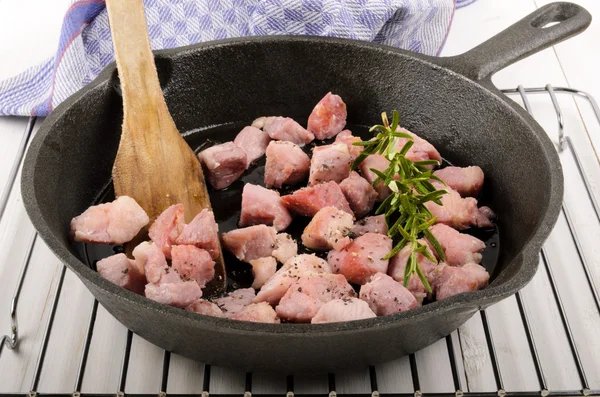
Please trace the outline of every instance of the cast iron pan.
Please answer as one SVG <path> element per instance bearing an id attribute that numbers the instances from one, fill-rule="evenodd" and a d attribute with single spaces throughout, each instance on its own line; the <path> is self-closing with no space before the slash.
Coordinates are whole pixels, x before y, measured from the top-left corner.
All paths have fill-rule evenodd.
<path id="1" fill-rule="evenodd" d="M 330 90 L 342 96 L 347 105 L 350 125 L 360 134 L 364 127 L 379 122 L 381 111 L 399 110 L 402 125 L 432 142 L 451 164 L 482 166 L 486 176 L 486 201 L 499 215 L 497 222 L 499 245 L 496 263 L 484 263 L 492 272 L 492 282 L 485 290 L 456 296 L 403 313 L 361 321 L 319 325 L 297 324 L 256 324 L 198 315 L 156 303 L 102 280 L 86 257 L 92 254 L 69 240 L 69 220 L 110 192 L 111 169 L 119 141 L 122 106 L 115 66 L 109 66 L 95 81 L 60 105 L 46 120 L 34 139 L 25 160 L 22 181 L 23 200 L 32 222 L 48 246 L 76 274 L 110 313 L 135 333 L 167 350 L 211 364 L 270 371 L 334 370 L 351 365 L 374 364 L 414 352 L 453 332 L 479 309 L 510 296 L 529 282 L 537 268 L 539 251 L 558 217 L 563 191 L 562 170 L 554 147 L 540 126 L 519 107 L 504 97 L 491 83 L 492 74 L 510 64 L 584 30 L 591 23 L 590 13 L 575 4 L 556 3 L 540 8 L 505 31 L 463 55 L 440 59 L 370 43 L 330 38 L 306 37 L 253 37 L 213 42 L 156 53 L 156 62 L 169 109 L 178 127 L 194 149 L 209 139 L 221 141 L 231 140 L 241 127 L 262 115 L 285 115 L 304 122 L 319 99 Z M 240 183 L 212 197 L 212 201 L 222 226 L 229 229 L 239 207 Z M 550 21 L 559 23 L 543 29 Z"/>

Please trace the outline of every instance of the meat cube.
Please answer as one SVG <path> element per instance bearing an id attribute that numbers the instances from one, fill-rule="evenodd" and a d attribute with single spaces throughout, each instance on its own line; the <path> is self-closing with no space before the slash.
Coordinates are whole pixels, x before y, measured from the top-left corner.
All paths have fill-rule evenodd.
<path id="1" fill-rule="evenodd" d="M 435 188 L 439 190 L 445 189 L 448 193 L 443 195 L 441 199 L 442 206 L 430 201 L 425 204 L 434 217 L 437 217 L 436 223 L 442 223 L 459 230 L 465 230 L 472 226 L 483 228 L 490 228 L 494 226 L 491 221 L 494 217 L 493 212 L 487 207 L 477 208 L 477 200 L 471 197 L 463 198 L 453 189 L 438 182 L 432 182 Z"/>
<path id="2" fill-rule="evenodd" d="M 208 251 L 196 247 L 191 245 L 176 245 L 172 247 L 172 268 L 177 271 L 184 280 L 191 280 L 196 281 L 201 288 L 205 287 L 207 283 L 213 279 L 215 272 L 215 263 L 212 259 Z"/>
<path id="3" fill-rule="evenodd" d="M 354 224 L 353 233 L 357 238 L 367 233 L 377 233 L 387 235 L 388 227 L 385 219 L 385 215 L 378 215 L 376 216 L 370 216 L 358 221 Z"/>
<path id="4" fill-rule="evenodd" d="M 290 210 L 302 216 L 307 216 L 312 217 L 321 209 L 328 206 L 333 206 L 350 214 L 354 215 L 338 184 L 333 181 L 321 184 L 310 187 L 302 188 L 289 195 L 283 196 L 282 200 L 285 206 Z"/>
<path id="5" fill-rule="evenodd" d="M 256 289 L 260 289 L 266 282 L 269 279 L 275 274 L 277 267 L 277 263 L 274 257 L 267 257 L 261 258 L 249 261 L 252 267 L 252 271 L 254 279 L 252 284 L 252 288 Z"/>
<path id="6" fill-rule="evenodd" d="M 258 303 L 253 303 L 246 306 L 241 310 L 236 313 L 232 314 L 229 318 L 233 320 L 253 322 L 264 323 L 280 323 L 280 319 L 278 318 L 276 313 L 272 306 L 265 302 Z"/>
<path id="7" fill-rule="evenodd" d="M 121 196 L 112 202 L 91 206 L 79 216 L 73 218 L 70 223 L 71 235 L 74 241 L 92 243 L 117 244 L 122 244 L 132 240 L 149 221 L 149 217 L 133 198 L 126 196 Z"/>
<path id="8" fill-rule="evenodd" d="M 313 133 L 317 139 L 322 140 L 332 138 L 342 131 L 346 123 L 347 112 L 346 105 L 340 96 L 333 94 L 329 92 L 319 101 L 311 113 L 308 120 L 308 130 Z"/>
<path id="9" fill-rule="evenodd" d="M 330 301 L 322 306 L 311 321 L 312 324 L 327 323 L 342 322 L 358 320 L 377 317 L 365 301 L 355 298 L 344 298 Z"/>
<path id="10" fill-rule="evenodd" d="M 287 291 L 280 301 L 276 309 L 277 314 L 281 318 L 291 322 L 309 322 L 317 313 L 322 305 L 334 299 L 344 298 L 348 298 L 356 296 L 355 291 L 342 275 L 323 273 L 309 273 L 297 279 Z"/>
<path id="11" fill-rule="evenodd" d="M 434 146 L 424 139 L 413 133 L 403 128 L 399 127 L 398 126 L 397 131 L 407 133 L 411 135 L 413 139 L 414 143 L 407 153 L 406 158 L 414 162 L 418 161 L 427 160 L 435 160 L 441 163 L 442 159 L 440 154 Z M 399 151 L 405 144 L 409 140 L 406 138 L 400 138 L 397 146 Z M 434 168 L 432 166 L 427 168 Z"/>
<path id="12" fill-rule="evenodd" d="M 302 235 L 302 243 L 307 247 L 314 250 L 326 250 L 335 249 L 339 250 L 350 244 L 351 241 L 348 235 L 352 230 L 353 226 L 353 216 L 335 207 L 325 207 L 320 210 L 317 213 L 306 227 Z"/>
<path id="13" fill-rule="evenodd" d="M 297 255 L 298 248 L 297 243 L 289 234 L 285 233 L 280 233 L 276 235 L 276 248 L 271 255 L 281 263 L 285 263 L 291 258 Z"/>
<path id="14" fill-rule="evenodd" d="M 376 180 L 377 176 L 371 169 L 375 169 L 384 173 L 389 165 L 389 161 L 383 156 L 378 154 L 374 154 L 368 156 L 359 166 L 362 176 L 372 185 L 374 180 Z M 383 182 L 379 182 L 374 188 L 378 194 L 376 201 L 382 201 L 390 195 L 391 191 L 388 187 L 383 184 Z"/>
<path id="15" fill-rule="evenodd" d="M 271 139 L 268 134 L 264 131 L 255 127 L 247 126 L 240 131 L 233 142 L 246 153 L 247 165 L 251 165 L 250 164 L 264 155 L 267 147 Z"/>
<path id="16" fill-rule="evenodd" d="M 369 307 L 379 316 L 387 315 L 396 313 L 414 308 L 418 306 L 417 301 L 413 294 L 400 283 L 384 273 L 378 273 L 373 276 L 369 282 L 361 287 L 359 297 L 368 303 Z"/>
<path id="17" fill-rule="evenodd" d="M 133 260 L 129 259 L 125 254 L 121 253 L 120 254 L 112 255 L 97 262 L 96 267 L 98 272 L 102 277 L 115 284 L 121 287 L 142 295 L 146 283 L 146 279 L 144 273 L 141 273 Z"/>
<path id="18" fill-rule="evenodd" d="M 185 225 L 184 218 L 184 208 L 183 204 L 176 204 L 170 206 L 159 215 L 149 229 L 149 236 L 156 246 L 160 247 L 167 258 L 170 258 L 171 252 L 171 247 L 175 242 L 183 230 Z"/>
<path id="19" fill-rule="evenodd" d="M 252 260 L 270 256 L 275 248 L 276 229 L 263 225 L 257 225 L 244 228 L 238 229 L 222 234 L 222 240 L 225 247 L 241 261 L 248 262 Z"/>
<path id="20" fill-rule="evenodd" d="M 215 259 L 219 256 L 218 226 L 215 220 L 213 212 L 206 209 L 204 209 L 199 213 L 198 213 L 190 223 L 184 226 L 183 230 L 180 235 L 176 240 L 176 245 L 194 245 L 199 248 L 205 249 L 210 253 L 212 258 Z"/>
<path id="21" fill-rule="evenodd" d="M 199 153 L 198 156 L 203 165 L 206 172 L 206 177 L 208 181 L 215 190 L 220 190 L 229 186 L 239 178 L 248 167 L 248 159 L 245 151 L 233 142 L 227 142 L 225 143 L 216 145 L 208 148 Z"/>
<path id="22" fill-rule="evenodd" d="M 458 192 L 463 197 L 469 196 L 473 197 L 477 197 L 479 194 L 483 185 L 484 179 L 484 174 L 481 168 L 477 166 L 459 167 L 450 166 L 436 171 L 433 174 L 441 179 L 450 187 Z"/>
<path id="23" fill-rule="evenodd" d="M 314 147 L 311 162 L 309 178 L 309 186 L 331 181 L 338 183 L 345 179 L 349 176 L 351 163 L 350 156 L 346 145 L 342 144 L 334 144 Z"/>
<path id="24" fill-rule="evenodd" d="M 467 234 L 460 233 L 454 229 L 446 225 L 440 223 L 435 225 L 430 228 L 431 232 L 441 245 L 445 255 L 447 264 L 453 266 L 461 266 L 470 263 L 479 263 L 482 258 L 481 251 L 485 249 L 485 243 L 477 238 Z"/>
<path id="25" fill-rule="evenodd" d="M 313 134 L 305 129 L 293 119 L 285 117 L 271 116 L 273 117 L 262 117 L 255 120 L 252 124 L 253 127 L 260 128 L 267 132 L 270 138 L 281 141 L 289 141 L 302 146 L 311 142 L 315 139 Z"/>
<path id="26" fill-rule="evenodd" d="M 477 264 L 472 263 L 459 267 L 448 266 L 444 264 L 440 264 L 436 269 L 436 277 L 435 281 L 436 285 L 436 300 L 441 300 L 460 293 L 475 291 L 486 286 L 489 279 L 489 275 L 483 267 Z"/>
<path id="27" fill-rule="evenodd" d="M 378 194 L 369 182 L 357 173 L 357 172 L 352 171 L 349 177 L 343 180 L 339 185 L 350 206 L 357 218 L 361 218 L 368 214 L 372 210 L 376 200 L 377 200 Z"/>
<path id="28" fill-rule="evenodd" d="M 198 300 L 194 302 L 185 308 L 185 310 L 193 312 L 204 315 L 216 317 L 225 317 L 223 311 L 216 304 L 206 300 L 202 299 L 198 299 Z"/>
<path id="29" fill-rule="evenodd" d="M 292 218 L 287 208 L 283 205 L 279 193 L 273 190 L 267 189 L 261 186 L 250 184 L 246 184 L 243 189 L 240 221 L 238 226 L 242 227 L 261 224 L 272 226 L 278 231 L 284 230 L 292 223 Z"/>
<path id="30" fill-rule="evenodd" d="M 266 301 L 272 305 L 276 305 L 284 295 L 292 284 L 300 277 L 309 273 L 331 273 L 331 269 L 328 263 L 322 259 L 314 255 L 302 254 L 294 257 L 287 261 L 261 288 L 254 300 L 255 303 Z"/>
<path id="31" fill-rule="evenodd" d="M 154 284 L 152 283 L 147 284 L 145 288 L 145 296 L 150 299 L 158 302 L 176 307 L 183 308 L 187 307 L 199 299 L 202 295 L 202 291 L 199 285 L 194 281 L 186 281 L 186 282 Z"/>
<path id="32" fill-rule="evenodd" d="M 167 264 L 163 251 L 157 245 L 144 242 L 137 246 L 132 252 L 137 266 L 144 266 L 144 273 L 146 276 L 147 282 L 156 284 L 163 283 L 175 283 L 180 282 L 180 278 L 177 272 L 173 271 Z"/>
<path id="33" fill-rule="evenodd" d="M 238 289 L 232 292 L 228 293 L 225 297 L 219 298 L 214 301 L 219 307 L 223 312 L 226 317 L 230 317 L 235 314 L 239 312 L 247 306 L 250 305 L 255 297 L 255 292 L 253 288 L 247 288 L 243 289 Z"/>
<path id="34" fill-rule="evenodd" d="M 150 242 L 144 241 L 135 247 L 132 252 L 132 256 L 134 257 L 134 264 L 138 272 L 145 275 L 145 268 L 148 254 L 150 253 L 153 248 L 154 244 Z"/>
<path id="35" fill-rule="evenodd" d="M 404 285 L 404 277 L 406 266 L 411 250 L 410 246 L 406 246 L 397 254 L 391 258 L 388 270 L 388 274 L 395 280 L 403 285 Z M 430 285 L 432 289 L 435 287 L 435 271 L 437 264 L 431 261 L 418 252 L 416 255 L 417 263 Z M 410 278 L 407 288 L 415 297 L 420 304 L 428 294 L 427 290 L 417 274 L 413 274 Z M 426 241 L 420 238 L 419 243 L 427 245 Z M 433 255 L 433 251 L 428 247 L 429 254 Z"/>
<path id="36" fill-rule="evenodd" d="M 293 185 L 303 181 L 309 176 L 310 160 L 307 154 L 297 145 L 291 142 L 281 141 L 272 141 L 268 146 L 266 150 L 266 159 L 264 179 L 265 186 L 269 188 L 271 187 L 280 188 L 284 185 Z"/>
<path id="37" fill-rule="evenodd" d="M 363 148 L 362 146 L 353 145 L 353 143 L 360 142 L 363 140 L 359 137 L 353 136 L 351 130 L 344 130 L 338 134 L 335 139 L 334 143 L 342 143 L 346 145 L 352 162 L 357 158 Z"/>
<path id="38" fill-rule="evenodd" d="M 371 276 L 379 272 L 386 273 L 388 269 L 389 260 L 384 258 L 392 248 L 392 240 L 388 237 L 381 234 L 371 233 L 367 233 L 362 236 L 354 240 L 342 250 L 333 250 L 329 252 L 327 260 L 334 273 L 343 274 L 349 282 L 357 284 L 365 284 Z"/>

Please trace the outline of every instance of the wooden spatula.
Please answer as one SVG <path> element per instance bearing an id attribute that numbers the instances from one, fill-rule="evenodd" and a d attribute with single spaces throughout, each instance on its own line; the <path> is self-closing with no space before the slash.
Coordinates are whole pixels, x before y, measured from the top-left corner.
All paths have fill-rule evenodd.
<path id="1" fill-rule="evenodd" d="M 150 45 L 142 0 L 106 0 L 123 100 L 124 114 L 121 139 L 113 169 L 113 180 L 116 196 L 126 195 L 135 199 L 147 213 L 152 221 L 170 205 L 180 203 L 184 205 L 186 222 L 190 222 L 202 209 L 211 207 L 203 173 L 197 157 L 179 133 L 167 108 L 161 89 Z M 215 279 L 207 286 L 209 294 L 225 290 L 226 274 L 222 254 L 219 247 L 220 254 L 215 267 Z"/>

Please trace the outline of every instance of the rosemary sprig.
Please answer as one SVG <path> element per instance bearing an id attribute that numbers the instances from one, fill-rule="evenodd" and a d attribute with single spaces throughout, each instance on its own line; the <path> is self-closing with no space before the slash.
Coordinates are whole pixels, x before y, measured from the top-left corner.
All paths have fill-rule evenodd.
<path id="1" fill-rule="evenodd" d="M 437 160 L 411 161 L 405 157 L 414 143 L 413 137 L 405 132 L 397 131 L 400 118 L 398 112 L 394 110 L 391 125 L 388 119 L 386 113 L 382 113 L 382 125 L 374 125 L 369 131 L 377 133 L 374 139 L 353 143 L 364 148 L 351 166 L 354 171 L 369 155 L 378 154 L 382 155 L 390 161 L 388 168 L 384 172 L 374 169 L 370 169 L 378 176 L 373 182 L 373 187 L 380 183 L 390 188 L 391 194 L 377 207 L 376 214 L 385 214 L 385 219 L 388 226 L 388 235 L 394 242 L 394 248 L 385 256 L 385 260 L 391 258 L 408 245 L 411 249 L 406 265 L 403 284 L 407 286 L 411 276 L 416 273 L 427 290 L 431 293 L 431 287 L 417 263 L 417 254 L 421 254 L 431 261 L 437 263 L 436 258 L 431 255 L 427 246 L 416 240 L 424 237 L 431 245 L 441 260 L 445 261 L 445 256 L 440 244 L 429 230 L 436 220 L 424 204 L 430 201 L 442 206 L 440 199 L 448 191 L 444 190 L 437 190 L 430 181 L 435 180 L 445 184 L 441 179 L 434 175 L 432 171 L 426 166 L 439 165 Z M 397 150 L 402 138 L 407 139 L 402 148 Z"/>

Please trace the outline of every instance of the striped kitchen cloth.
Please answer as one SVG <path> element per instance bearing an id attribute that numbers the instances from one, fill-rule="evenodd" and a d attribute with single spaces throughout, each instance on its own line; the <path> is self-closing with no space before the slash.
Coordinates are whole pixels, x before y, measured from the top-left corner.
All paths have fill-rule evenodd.
<path id="1" fill-rule="evenodd" d="M 377 42 L 432 55 L 438 54 L 443 46 L 451 23 L 455 8 L 470 4 L 475 0 L 144 0 L 149 32 L 153 49 L 173 48 L 212 40 L 253 35 L 280 35 L 284 34 L 332 36 Z M 60 103 L 94 79 L 114 58 L 108 18 L 103 0 L 74 0 L 65 15 L 58 46 L 55 56 L 7 80 L 0 82 L 0 115 L 28 115 L 46 116 Z"/>

